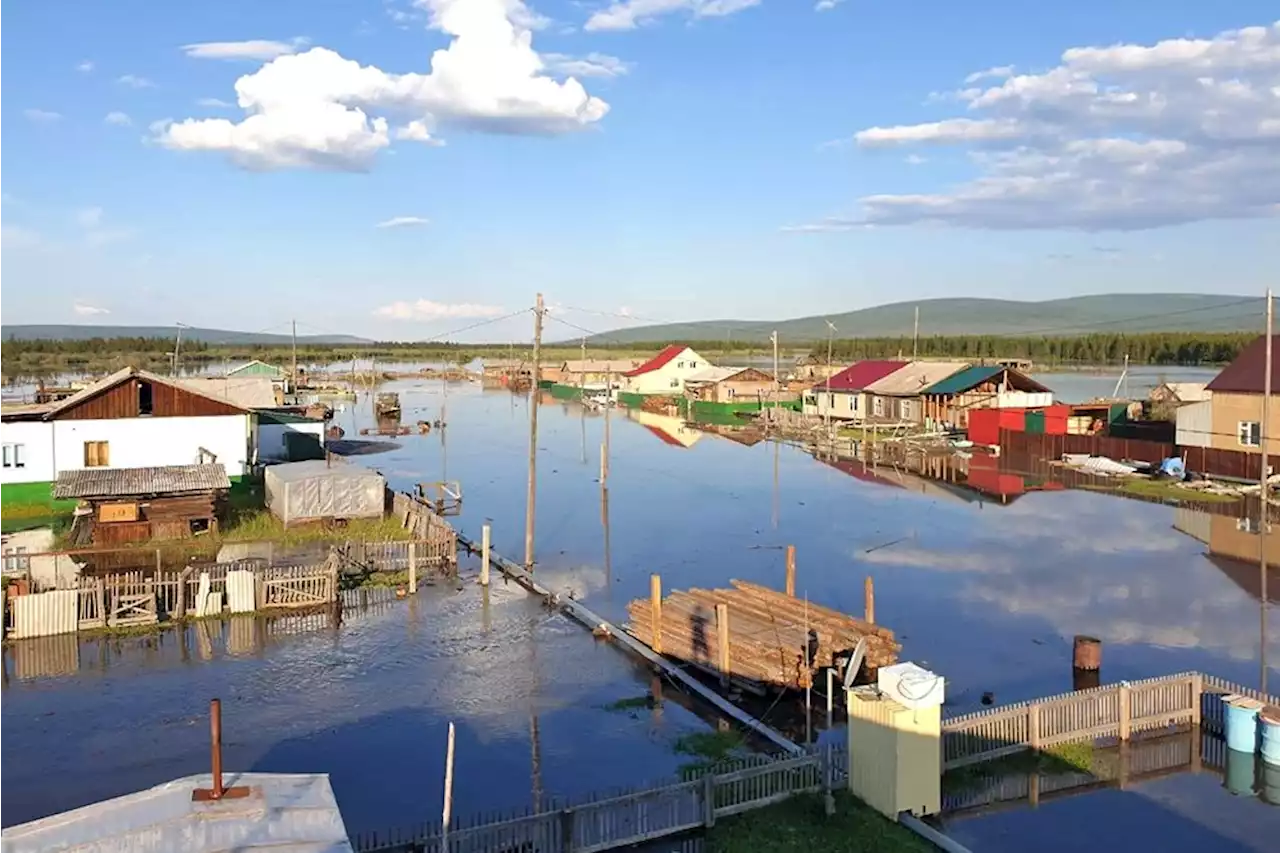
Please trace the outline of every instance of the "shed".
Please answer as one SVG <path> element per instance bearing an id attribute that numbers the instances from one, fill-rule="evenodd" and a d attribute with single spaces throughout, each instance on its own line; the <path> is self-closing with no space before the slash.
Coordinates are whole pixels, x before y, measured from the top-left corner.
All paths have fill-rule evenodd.
<path id="1" fill-rule="evenodd" d="M 158 786 L 4 829 L 5 853 L 35 853 L 39 851 L 75 849 L 107 853 L 146 851 L 183 851 L 187 853 L 221 853 L 225 851 L 294 851 L 300 853 L 351 853 L 352 848 L 327 774 L 287 774 L 245 773 L 228 776 L 228 784 L 249 787 L 249 796 L 215 801 L 193 801 L 193 791 L 211 786 L 212 777 L 208 774 L 185 777 Z"/>
<path id="2" fill-rule="evenodd" d="M 101 545 L 117 544 L 154 539 L 177 539 L 216 529 L 219 501 L 232 486 L 224 467 L 218 463 L 122 468 L 89 468 L 62 472 L 53 486 L 55 500 L 75 499 L 85 502 L 93 509 L 88 519 L 93 543 Z M 73 534 L 73 539 L 89 538 Z"/>
<path id="3" fill-rule="evenodd" d="M 362 466 L 339 461 L 312 460 L 270 466 L 265 470 L 264 481 L 267 507 L 287 525 L 310 521 L 381 517 L 384 512 L 386 483 L 383 475 Z"/>

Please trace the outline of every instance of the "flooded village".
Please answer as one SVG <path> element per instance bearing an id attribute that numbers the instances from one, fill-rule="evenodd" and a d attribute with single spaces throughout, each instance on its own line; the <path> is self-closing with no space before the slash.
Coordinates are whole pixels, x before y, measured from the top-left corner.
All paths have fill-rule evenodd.
<path id="1" fill-rule="evenodd" d="M 764 806 L 791 793 L 850 791 L 882 814 L 979 850 L 1073 824 L 1061 815 L 1113 810 L 1123 795 L 1165 814 L 1156 842 L 1208 826 L 1250 845 L 1280 828 L 1280 738 L 1269 715 L 1280 680 L 1276 553 L 1259 484 L 1265 414 L 1268 344 L 1261 338 L 1222 367 L 1050 373 L 1023 359 L 712 359 L 679 342 L 633 358 L 536 359 L 526 351 L 464 365 L 242 364 L 214 375 L 171 376 L 130 368 L 90 381 L 24 388 L 4 405 L 4 486 L 6 849 L 39 849 L 61 831 L 40 819 L 209 772 L 209 699 L 220 699 L 220 765 L 268 791 L 285 774 L 328 774 L 310 794 L 339 813 L 340 836 L 358 850 L 608 849 L 622 843 L 696 843 L 717 817 Z M 1239 716 L 1247 714 L 1259 741 L 1245 749 Z"/>

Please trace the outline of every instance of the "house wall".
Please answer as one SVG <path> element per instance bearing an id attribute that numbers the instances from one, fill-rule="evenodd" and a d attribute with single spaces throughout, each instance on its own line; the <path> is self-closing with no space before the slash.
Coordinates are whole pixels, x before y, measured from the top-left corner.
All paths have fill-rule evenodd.
<path id="1" fill-rule="evenodd" d="M 762 400 L 771 401 L 775 398 L 775 383 L 771 380 L 747 380 L 745 381 L 723 381 L 715 384 L 712 389 L 711 399 L 715 402 L 728 403 L 757 402 Z"/>
<path id="2" fill-rule="evenodd" d="M 812 389 L 805 393 L 802 408 L 803 414 L 817 416 L 843 420 L 859 420 L 863 417 L 865 396 L 862 392 L 833 391 L 829 392 L 819 389 Z M 807 402 L 810 398 L 814 402 Z"/>
<path id="3" fill-rule="evenodd" d="M 866 394 L 867 402 L 866 417 L 878 421 L 902 421 L 914 423 L 923 422 L 923 397 L 904 397 L 870 394 Z"/>
<path id="4" fill-rule="evenodd" d="M 249 414 L 219 416 L 174 418 L 124 418 L 104 420 L 53 421 L 52 480 L 59 472 L 84 468 L 84 443 L 88 441 L 109 441 L 109 468 L 119 468 L 193 464 L 199 462 L 200 448 L 209 450 L 232 478 L 247 474 L 250 442 Z"/>
<path id="5" fill-rule="evenodd" d="M 19 452 L 21 467 L 13 464 L 13 449 L 9 450 L 9 465 L 0 469 L 0 484 L 46 483 L 56 479 L 53 464 L 53 423 L 41 421 L 13 421 L 0 423 L 0 441 L 5 445 L 22 445 Z"/>
<path id="6" fill-rule="evenodd" d="M 279 424 L 259 422 L 257 428 L 257 437 L 258 459 L 262 461 L 289 460 L 286 435 L 291 432 L 316 436 L 323 447 L 326 423 L 322 421 L 283 423 Z"/>
<path id="7" fill-rule="evenodd" d="M 140 416 L 140 386 L 148 383 L 151 387 L 151 410 L 146 416 L 155 418 L 166 417 L 215 416 L 243 414 L 243 412 L 230 404 L 200 395 L 178 386 L 135 378 L 107 389 L 57 414 L 54 419 L 58 421 L 131 418 Z"/>
<path id="8" fill-rule="evenodd" d="M 978 388 L 954 395 L 931 395 L 924 398 L 924 417 L 940 423 L 949 424 L 961 429 L 967 428 L 969 424 L 969 413 L 975 409 L 988 408 L 1043 408 L 1053 404 L 1052 392 L 1028 392 L 1012 391 L 998 392 L 994 385 L 985 384 Z"/>
<path id="9" fill-rule="evenodd" d="M 1220 450 L 1228 450 L 1252 454 L 1260 453 L 1261 447 L 1241 444 L 1239 440 L 1239 425 L 1241 421 L 1260 422 L 1262 413 L 1262 395 L 1221 392 L 1216 392 L 1209 402 L 1212 412 L 1210 446 Z M 1273 396 L 1270 402 L 1268 452 L 1271 456 L 1280 453 L 1280 408 L 1280 396 Z"/>
<path id="10" fill-rule="evenodd" d="M 626 390 L 633 393 L 644 394 L 680 395 L 684 393 L 684 382 L 688 377 L 705 369 L 710 365 L 708 361 L 690 349 L 686 349 L 678 356 L 660 368 L 634 377 L 627 377 Z"/>
<path id="11" fill-rule="evenodd" d="M 1213 447 L 1213 410 L 1211 400 L 1177 407 L 1176 413 L 1176 443 L 1181 447 Z"/>

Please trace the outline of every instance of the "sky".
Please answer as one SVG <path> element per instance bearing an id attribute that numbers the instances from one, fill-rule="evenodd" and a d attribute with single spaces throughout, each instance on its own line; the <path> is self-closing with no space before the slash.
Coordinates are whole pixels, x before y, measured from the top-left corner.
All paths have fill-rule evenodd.
<path id="1" fill-rule="evenodd" d="M 1084 0 L 1066 6 L 1011 0 L 880 2 L 875 0 L 294 0 L 161 3 L 46 0 L 5 6 L 0 277 L 3 323 L 185 324 L 230 329 L 355 334 L 382 339 L 500 340 L 530 335 L 534 293 L 543 293 L 564 336 L 659 320 L 790 318 L 948 295 L 1038 300 L 1103 292 L 1262 293 L 1280 271 L 1280 26 L 1274 1 Z"/>

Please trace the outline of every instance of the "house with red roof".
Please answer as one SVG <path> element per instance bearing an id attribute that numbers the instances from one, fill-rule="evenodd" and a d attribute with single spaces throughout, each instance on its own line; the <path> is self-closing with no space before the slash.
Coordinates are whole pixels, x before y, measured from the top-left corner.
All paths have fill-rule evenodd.
<path id="1" fill-rule="evenodd" d="M 679 344 L 673 344 L 662 349 L 657 355 L 638 366 L 622 374 L 624 383 L 623 391 L 634 394 L 679 396 L 684 394 L 686 381 L 713 366 L 709 361 L 690 348 Z"/>
<path id="2" fill-rule="evenodd" d="M 868 410 L 866 388 L 907 366 L 909 362 L 892 360 L 865 360 L 860 361 L 817 383 L 804 393 L 802 400 L 803 414 L 849 421 L 860 421 L 866 418 Z"/>

